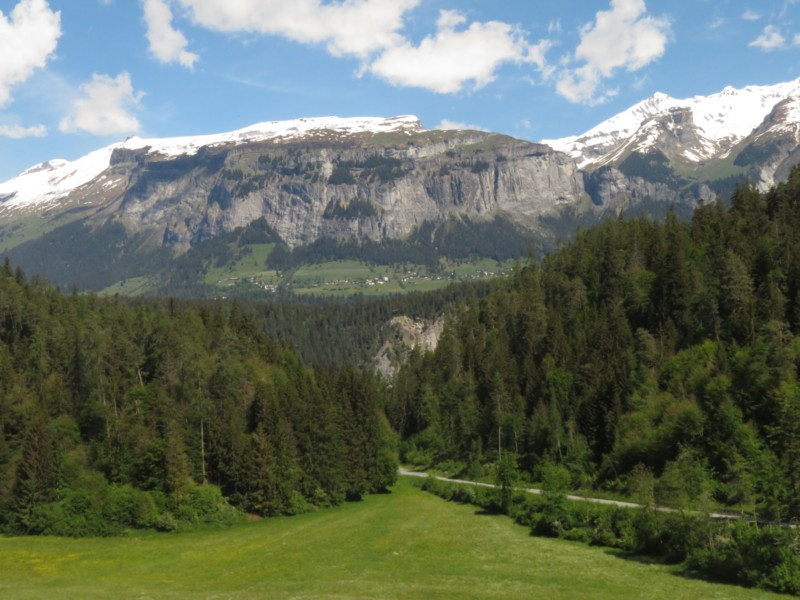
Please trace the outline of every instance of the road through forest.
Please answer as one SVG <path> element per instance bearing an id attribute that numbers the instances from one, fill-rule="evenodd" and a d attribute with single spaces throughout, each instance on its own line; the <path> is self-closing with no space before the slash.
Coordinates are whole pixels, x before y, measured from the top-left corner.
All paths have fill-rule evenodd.
<path id="1" fill-rule="evenodd" d="M 498 488 L 496 484 L 457 479 L 433 475 L 424 472 L 408 470 L 400 467 L 399 474 L 403 476 L 426 478 L 430 477 L 445 482 L 491 488 Z M 634 509 L 641 509 L 648 508 L 644 505 L 636 503 L 599 498 L 571 495 L 565 497 L 570 500 Z M 735 520 L 740 519 L 754 520 L 748 516 L 739 513 L 712 511 L 708 513 L 711 518 Z M 682 511 L 678 509 L 657 505 L 649 508 L 660 512 L 676 513 Z M 542 495 L 544 490 L 537 488 L 523 488 L 517 487 L 516 490 L 536 495 Z"/>

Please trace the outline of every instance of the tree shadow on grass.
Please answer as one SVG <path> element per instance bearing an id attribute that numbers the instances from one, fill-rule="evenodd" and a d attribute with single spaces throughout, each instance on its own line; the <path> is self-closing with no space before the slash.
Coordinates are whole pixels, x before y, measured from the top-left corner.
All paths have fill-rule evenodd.
<path id="1" fill-rule="evenodd" d="M 674 576 L 689 580 L 699 581 L 743 589 L 758 589 L 752 587 L 722 579 L 713 577 L 685 566 L 681 562 L 669 561 L 663 559 L 656 556 L 631 553 L 623 550 L 612 548 L 603 548 L 604 552 L 609 555 L 623 560 L 649 566 L 655 565 L 668 568 L 667 573 Z M 767 590 L 760 590 L 767 594 L 774 594 L 775 597 L 784 597 L 780 594 Z"/>
<path id="2" fill-rule="evenodd" d="M 490 508 L 480 508 L 473 513 L 477 516 L 489 516 L 493 517 L 504 516 L 510 518 L 505 512 L 498 510 L 494 510 Z"/>

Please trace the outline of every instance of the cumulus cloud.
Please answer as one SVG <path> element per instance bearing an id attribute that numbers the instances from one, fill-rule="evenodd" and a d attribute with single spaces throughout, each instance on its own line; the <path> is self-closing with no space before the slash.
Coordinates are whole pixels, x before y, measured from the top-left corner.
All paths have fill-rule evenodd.
<path id="1" fill-rule="evenodd" d="M 30 137 L 43 137 L 47 135 L 47 128 L 43 125 L 37 125 L 29 127 L 25 127 L 16 125 L 0 125 L 0 137 L 5 137 L 15 139 L 20 139 Z"/>
<path id="2" fill-rule="evenodd" d="M 139 107 L 143 93 L 134 91 L 130 76 L 126 71 L 113 78 L 107 75 L 93 74 L 91 81 L 84 84 L 80 88 L 83 95 L 75 101 L 71 114 L 60 121 L 59 130 L 65 133 L 85 132 L 96 135 L 119 135 L 137 133 L 141 126 L 132 111 Z"/>
<path id="3" fill-rule="evenodd" d="M 761 15 L 758 13 L 748 8 L 742 15 L 742 20 L 752 21 L 756 21 L 761 19 Z"/>
<path id="4" fill-rule="evenodd" d="M 454 121 L 446 118 L 433 128 L 437 130 L 463 130 L 486 131 L 490 131 L 487 129 L 478 125 L 463 123 L 465 122 Z"/>
<path id="5" fill-rule="evenodd" d="M 150 51 L 158 60 L 164 63 L 171 63 L 176 62 L 190 70 L 199 57 L 186 49 L 188 42 L 184 35 L 173 27 L 172 23 L 173 15 L 170 7 L 165 0 L 144 0 L 143 6 Z"/>
<path id="6" fill-rule="evenodd" d="M 747 45 L 753 47 L 768 51 L 783 48 L 786 44 L 786 40 L 785 38 L 777 27 L 771 25 L 767 25 L 759 36 Z"/>
<path id="7" fill-rule="evenodd" d="M 11 100 L 10 88 L 28 79 L 37 68 L 42 68 L 55 51 L 61 34 L 60 13 L 51 10 L 46 0 L 21 0 L 13 9 L 8 17 L 0 10 L 0 107 L 7 105 Z"/>
<path id="8" fill-rule="evenodd" d="M 584 26 L 581 31 L 581 40 L 573 56 L 568 61 L 569 65 L 578 62 L 579 66 L 563 69 L 556 87 L 559 93 L 572 102 L 594 104 L 603 102 L 613 95 L 613 91 L 601 90 L 603 82 L 620 69 L 635 72 L 656 60 L 664 54 L 670 34 L 670 25 L 667 19 L 648 16 L 644 0 L 612 0 L 610 10 L 597 12 L 595 21 Z"/>
<path id="9" fill-rule="evenodd" d="M 480 88 L 495 80 L 499 66 L 509 63 L 534 65 L 546 80 L 554 69 L 547 64 L 545 55 L 552 44 L 547 39 L 533 45 L 527 41 L 523 32 L 513 25 L 497 21 L 469 23 L 461 12 L 454 10 L 440 10 L 435 33 L 426 37 L 417 45 L 405 37 L 402 32 L 408 13 L 420 5 L 423 0 L 292 0 L 144 0 L 151 52 L 164 62 L 179 62 L 189 67 L 197 59 L 196 55 L 186 52 L 186 38 L 172 26 L 172 6 L 181 8 L 181 14 L 198 26 L 214 31 L 228 33 L 245 33 L 280 36 L 300 43 L 323 45 L 332 56 L 349 56 L 361 59 L 359 74 L 370 73 L 397 86 L 419 87 L 441 93 L 455 93 L 467 87 Z M 561 25 L 555 22 L 550 30 L 557 31 Z"/>
<path id="10" fill-rule="evenodd" d="M 230 33 L 245 32 L 282 36 L 300 43 L 325 44 L 330 52 L 337 56 L 352 55 L 364 58 L 372 53 L 403 41 L 398 31 L 404 26 L 404 15 L 419 4 L 421 0 L 349 0 L 339 3 L 327 3 L 320 0 L 200 0 L 175 0 L 182 5 L 196 23 L 211 30 Z"/>
<path id="11" fill-rule="evenodd" d="M 460 91 L 471 82 L 476 90 L 495 80 L 497 69 L 504 63 L 531 63 L 544 70 L 546 66 L 545 54 L 550 45 L 546 40 L 536 45 L 527 42 L 523 34 L 516 28 L 508 24 L 496 21 L 483 23 L 475 22 L 464 28 L 467 19 L 456 11 L 441 11 L 437 24 L 437 34 L 425 37 L 417 47 L 407 41 L 386 49 L 378 58 L 367 67 L 368 71 L 397 86 L 418 87 L 441 93 L 452 93 Z"/>

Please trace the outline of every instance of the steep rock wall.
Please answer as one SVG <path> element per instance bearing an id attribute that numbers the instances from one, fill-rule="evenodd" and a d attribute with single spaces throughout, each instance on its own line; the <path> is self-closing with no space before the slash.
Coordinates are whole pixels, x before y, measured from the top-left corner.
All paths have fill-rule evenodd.
<path id="1" fill-rule="evenodd" d="M 523 227 L 536 230 L 539 217 L 562 205 L 578 205 L 584 196 L 583 177 L 572 159 L 547 147 L 492 134 L 470 134 L 432 143 L 419 139 L 400 147 L 363 144 L 255 144 L 201 152 L 193 156 L 166 160 L 145 150 L 115 154 L 111 167 L 118 173 L 127 169 L 129 185 L 112 214 L 130 233 L 150 229 L 160 229 L 163 244 L 181 251 L 198 242 L 264 217 L 290 246 L 307 244 L 323 237 L 367 239 L 375 241 L 406 236 L 424 221 L 441 221 L 454 214 L 480 220 L 503 213 Z"/>

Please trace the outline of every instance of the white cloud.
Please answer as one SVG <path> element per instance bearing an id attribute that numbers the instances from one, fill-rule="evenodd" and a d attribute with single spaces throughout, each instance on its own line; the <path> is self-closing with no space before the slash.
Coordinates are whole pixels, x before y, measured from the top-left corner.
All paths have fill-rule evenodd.
<path id="1" fill-rule="evenodd" d="M 184 35 L 172 26 L 172 12 L 166 0 L 144 0 L 143 6 L 145 22 L 147 26 L 147 36 L 152 54 L 160 61 L 164 63 L 176 62 L 185 67 L 191 69 L 199 56 L 186 50 L 188 42 Z"/>
<path id="2" fill-rule="evenodd" d="M 455 11 L 441 11 L 437 24 L 437 34 L 425 37 L 417 47 L 406 41 L 386 49 L 366 70 L 397 86 L 420 87 L 440 93 L 454 93 L 460 91 L 471 82 L 477 90 L 495 80 L 497 69 L 504 63 L 531 63 L 542 69 L 546 68 L 545 54 L 550 45 L 547 40 L 535 45 L 529 44 L 519 30 L 508 24 L 496 21 L 471 23 L 466 29 L 456 29 L 466 23 L 466 19 Z"/>
<path id="3" fill-rule="evenodd" d="M 713 19 L 709 25 L 709 29 L 714 30 L 718 29 L 725 25 L 727 21 L 724 17 L 718 16 Z"/>
<path id="4" fill-rule="evenodd" d="M 408 13 L 420 5 L 421 0 L 147 0 L 145 4 L 160 12 L 147 22 L 151 32 L 155 29 L 151 22 L 157 22 L 164 33 L 156 37 L 163 42 L 163 48 L 153 42 L 154 35 L 150 33 L 151 51 L 163 60 L 175 59 L 176 52 L 185 50 L 185 39 L 171 24 L 170 4 L 182 7 L 182 14 L 200 27 L 224 33 L 249 33 L 280 36 L 300 43 L 324 45 L 332 56 L 352 56 L 361 59 L 360 75 L 369 72 L 398 86 L 418 87 L 441 93 L 455 93 L 470 85 L 478 89 L 494 80 L 498 68 L 505 63 L 534 64 L 546 79 L 552 72 L 544 57 L 551 44 L 547 39 L 537 44 L 528 43 L 523 32 L 512 25 L 496 21 L 469 23 L 463 13 L 456 10 L 440 10 L 435 33 L 426 37 L 417 45 L 406 38 L 402 33 Z"/>
<path id="5" fill-rule="evenodd" d="M 143 93 L 134 91 L 130 75 L 124 72 L 113 78 L 107 75 L 93 74 L 92 80 L 81 86 L 82 96 L 74 103 L 72 114 L 60 121 L 59 130 L 66 133 L 85 132 L 96 135 L 112 135 L 131 134 L 139 131 L 141 125 L 131 110 L 138 109 Z"/>
<path id="6" fill-rule="evenodd" d="M 23 82 L 29 78 L 37 68 L 42 68 L 55 51 L 61 34 L 60 13 L 51 10 L 46 0 L 21 0 L 10 13 L 10 19 L 0 11 L 0 108 L 11 101 L 10 89 L 14 85 Z"/>
<path id="7" fill-rule="evenodd" d="M 568 69 L 562 72 L 556 85 L 557 92 L 562 96 L 572 102 L 579 103 L 598 103 L 602 100 L 595 100 L 595 95 L 602 81 L 602 79 L 599 71 L 591 65 L 586 65 L 576 69 Z"/>
<path id="8" fill-rule="evenodd" d="M 748 8 L 742 15 L 742 20 L 752 21 L 756 21 L 761 19 L 761 15 L 758 13 Z"/>
<path id="9" fill-rule="evenodd" d="M 611 0 L 611 10 L 597 12 L 595 22 L 585 25 L 581 31 L 581 41 L 570 61 L 582 63 L 579 67 L 567 68 L 561 73 L 556 87 L 559 93 L 572 102 L 594 104 L 603 102 L 615 93 L 600 89 L 604 80 L 611 77 L 616 70 L 623 69 L 633 73 L 663 56 L 670 33 L 670 25 L 667 19 L 648 16 L 644 0 Z"/>
<path id="10" fill-rule="evenodd" d="M 249 32 L 271 35 L 279 35 L 301 43 L 325 44 L 330 52 L 337 56 L 352 55 L 364 58 L 377 51 L 401 42 L 402 38 L 398 32 L 403 27 L 405 14 L 420 4 L 421 0 L 347 0 L 335 4 L 316 0 L 176 0 L 185 8 L 196 23 L 211 30 L 230 33 Z"/>
<path id="11" fill-rule="evenodd" d="M 793 38 L 793 45 L 798 46 L 796 45 L 800 45 L 800 34 L 795 34 Z"/>
<path id="12" fill-rule="evenodd" d="M 437 130 L 464 130 L 485 131 L 489 131 L 488 129 L 475 125 L 457 121 L 453 121 L 449 119 L 444 119 L 433 128 Z"/>
<path id="13" fill-rule="evenodd" d="M 47 135 L 47 128 L 43 125 L 37 125 L 29 127 L 25 127 L 16 125 L 0 125 L 0 137 L 6 137 L 14 139 L 20 139 L 30 137 L 43 137 Z"/>
<path id="14" fill-rule="evenodd" d="M 783 48 L 786 44 L 786 40 L 785 38 L 777 27 L 771 25 L 767 25 L 759 36 L 747 45 L 767 51 Z"/>
<path id="15" fill-rule="evenodd" d="M 441 10 L 440 15 L 437 21 L 437 30 L 452 30 L 461 25 L 465 24 L 467 20 L 465 16 L 456 10 Z"/>

